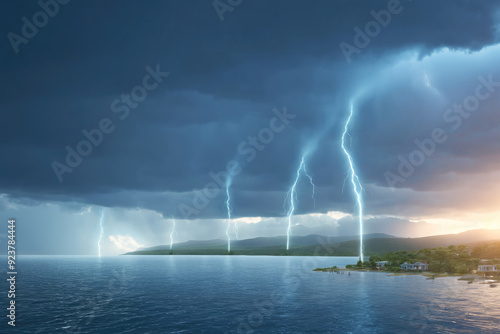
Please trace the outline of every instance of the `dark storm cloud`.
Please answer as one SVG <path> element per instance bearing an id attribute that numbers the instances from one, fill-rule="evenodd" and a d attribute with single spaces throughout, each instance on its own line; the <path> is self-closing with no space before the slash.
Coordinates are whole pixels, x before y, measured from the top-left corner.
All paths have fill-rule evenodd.
<path id="1" fill-rule="evenodd" d="M 318 186 L 316 211 L 351 210 L 350 197 L 340 192 L 347 167 L 337 144 L 350 98 L 359 92 L 359 108 L 365 119 L 353 122 L 353 151 L 365 182 L 386 186 L 383 172 L 397 168 L 397 156 L 413 150 L 413 140 L 424 136 L 441 122 L 443 111 L 454 101 L 460 102 L 475 86 L 476 77 L 494 72 L 492 58 L 465 71 L 462 60 L 460 70 L 432 63 L 428 73 L 441 95 L 439 99 L 432 95 L 422 82 L 408 81 L 424 77 L 418 62 L 442 47 L 476 51 L 495 42 L 496 4 L 489 1 L 401 1 L 402 8 L 360 54 L 353 54 L 351 64 L 347 63 L 339 47 L 340 42 L 354 44 L 354 27 L 363 27 L 374 18 L 370 12 L 387 9 L 388 1 L 248 1 L 227 13 L 221 23 L 210 1 L 163 2 L 74 1 L 59 7 L 59 12 L 15 53 L 8 39 L 4 39 L 2 51 L 2 98 L 1 153 L 7 162 L 0 165 L 0 184 L 4 193 L 25 200 L 69 201 L 108 206 L 143 207 L 174 216 L 180 203 L 192 204 L 195 189 L 201 189 L 212 180 L 209 173 L 223 171 L 229 159 L 244 161 L 249 156 L 238 154 L 238 146 L 270 125 L 274 108 L 296 115 L 233 181 L 235 216 L 281 215 L 283 198 L 306 146 L 312 141 L 317 142 L 307 164 Z M 488 118 L 472 119 L 457 130 L 456 138 L 398 187 L 423 188 L 432 187 L 433 175 L 450 169 L 437 159 L 443 155 L 473 157 L 482 162 L 498 142 L 496 134 L 467 136 L 493 126 L 496 114 L 490 113 Z M 103 118 L 109 118 L 115 127 L 88 156 L 59 182 L 51 164 L 55 161 L 65 163 L 67 144 L 74 149 L 84 137 L 81 131 L 96 129 Z M 157 64 L 162 71 L 171 73 L 124 119 L 113 111 L 112 103 L 138 86 Z M 21 33 L 23 15 L 30 19 L 41 8 L 34 2 L 29 4 L 10 2 L 2 12 L 2 33 Z M 221 192 L 195 215 L 199 217 L 223 217 L 223 196 Z M 313 212 L 307 181 L 299 185 L 303 191 L 297 213 Z M 415 69 L 403 67 L 399 72 L 390 69 L 409 53 L 415 53 Z M 484 105 L 492 106 L 498 98 L 491 98 Z M 466 165 L 452 168 L 465 172 Z M 468 168 L 474 171 L 479 161 Z"/>

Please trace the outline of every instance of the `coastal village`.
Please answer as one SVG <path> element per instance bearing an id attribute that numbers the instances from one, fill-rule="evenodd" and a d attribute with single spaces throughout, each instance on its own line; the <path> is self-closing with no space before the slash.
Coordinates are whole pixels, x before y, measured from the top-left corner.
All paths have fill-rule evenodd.
<path id="1" fill-rule="evenodd" d="M 473 283 L 486 284 L 493 288 L 497 287 L 500 282 L 500 243 L 496 243 L 481 245 L 477 247 L 469 247 L 465 245 L 431 248 L 411 252 L 405 251 L 393 252 L 382 255 L 374 255 L 370 256 L 368 261 L 362 262 L 360 259 L 356 265 L 348 265 L 344 268 L 331 267 L 329 268 L 317 268 L 313 271 L 335 272 L 340 273 L 343 271 L 363 271 L 386 272 L 391 275 L 397 276 L 402 275 L 420 274 L 432 280 L 439 277 L 458 276 L 460 280 L 467 281 L 469 285 Z M 484 258 L 487 256 L 491 258 Z"/>
<path id="2" fill-rule="evenodd" d="M 492 260 L 481 260 L 481 261 L 474 273 L 500 273 L 500 265 L 495 264 Z M 429 265 L 426 261 L 421 262 L 417 262 L 413 263 L 408 263 L 406 262 L 400 265 L 401 271 L 430 271 L 431 269 Z M 376 264 L 376 270 L 383 270 L 389 266 L 389 261 L 377 261 Z"/>

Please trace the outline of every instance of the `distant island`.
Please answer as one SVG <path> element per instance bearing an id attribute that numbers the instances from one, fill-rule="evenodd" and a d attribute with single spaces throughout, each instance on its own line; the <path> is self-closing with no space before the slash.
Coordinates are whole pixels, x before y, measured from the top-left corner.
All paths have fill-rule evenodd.
<path id="1" fill-rule="evenodd" d="M 231 253 L 227 253 L 227 242 L 223 240 L 189 241 L 172 245 L 174 249 L 170 250 L 170 245 L 164 245 L 140 249 L 136 251 L 127 253 L 124 255 L 258 255 L 281 256 L 358 256 L 359 242 L 359 236 L 350 236 L 328 237 L 317 235 L 310 235 L 306 236 L 292 236 L 291 241 L 291 248 L 287 251 L 284 246 L 286 242 L 286 237 L 264 237 L 241 240 L 233 240 L 231 244 Z M 466 245 L 468 249 L 482 249 L 482 254 L 477 258 L 486 258 L 491 259 L 499 256 L 494 256 L 497 249 L 489 244 L 500 243 L 500 230 L 489 230 L 481 229 L 455 234 L 441 235 L 418 238 L 401 238 L 379 233 L 364 235 L 364 248 L 366 257 L 376 256 L 380 258 L 392 252 L 413 252 L 429 248 L 447 247 L 451 245 Z"/>

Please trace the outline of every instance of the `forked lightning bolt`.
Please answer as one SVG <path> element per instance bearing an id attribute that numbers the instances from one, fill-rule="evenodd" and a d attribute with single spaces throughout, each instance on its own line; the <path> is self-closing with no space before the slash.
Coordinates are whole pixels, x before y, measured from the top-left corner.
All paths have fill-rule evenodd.
<path id="1" fill-rule="evenodd" d="M 307 172 L 305 162 L 305 154 L 302 158 L 298 168 L 296 172 L 296 176 L 292 185 L 290 189 L 287 194 L 287 196 L 285 199 L 285 203 L 290 195 L 290 205 L 289 209 L 287 213 L 288 218 L 287 235 L 287 239 L 286 248 L 288 251 L 290 246 L 290 242 L 291 228 L 292 222 L 291 222 L 293 214 L 295 210 L 296 190 L 297 184 L 300 178 L 301 171 L 307 176 L 312 186 L 312 198 L 314 202 L 315 207 L 315 186 L 312 178 Z"/>
<path id="2" fill-rule="evenodd" d="M 291 222 L 291 218 L 294 212 L 295 208 L 295 200 L 296 192 L 295 190 L 300 176 L 300 172 L 302 168 L 304 161 L 303 157 L 301 163 L 297 170 L 295 179 L 289 192 L 290 196 L 290 207 L 287 213 L 288 217 L 287 238 L 286 249 L 289 250 L 290 242 Z"/>
<path id="3" fill-rule="evenodd" d="M 312 193 L 313 205 L 315 209 L 316 198 L 315 197 L 315 185 L 312 178 L 308 172 L 307 173 L 305 162 L 303 165 L 303 169 L 304 173 L 309 180 L 312 187 Z"/>
<path id="4" fill-rule="evenodd" d="M 363 205 L 361 195 L 363 189 L 360 182 L 355 170 L 353 161 L 348 151 L 345 146 L 345 138 L 348 131 L 348 127 L 351 119 L 353 115 L 353 104 L 351 104 L 350 109 L 350 114 L 345 125 L 343 134 L 342 135 L 342 148 L 348 160 L 350 169 L 351 182 L 353 186 L 353 189 L 356 195 L 356 201 L 358 209 L 359 221 L 360 247 L 359 245 L 360 260 L 363 262 L 364 261 L 363 250 Z"/>

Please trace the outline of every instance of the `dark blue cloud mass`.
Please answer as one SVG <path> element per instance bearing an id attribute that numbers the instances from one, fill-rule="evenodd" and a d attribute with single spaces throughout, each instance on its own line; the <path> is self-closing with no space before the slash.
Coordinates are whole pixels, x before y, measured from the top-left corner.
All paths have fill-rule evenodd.
<path id="1" fill-rule="evenodd" d="M 240 170 L 232 181 L 234 217 L 254 216 L 273 217 L 283 215 L 283 201 L 302 155 L 308 151 L 307 167 L 314 178 L 318 189 L 316 206 L 311 202 L 307 181 L 300 182 L 298 213 L 352 211 L 352 198 L 341 191 L 348 167 L 338 142 L 351 102 L 357 112 L 350 129 L 352 150 L 363 183 L 367 185 L 366 201 L 371 214 L 382 214 L 395 208 L 408 213 L 406 196 L 388 197 L 371 196 L 370 189 L 393 188 L 421 192 L 451 189 L 463 175 L 493 172 L 498 164 L 500 81 L 498 34 L 498 3 L 491 1 L 245 1 L 219 16 L 211 1 L 70 1 L 33 2 L 6 1 L 0 14 L 3 37 L 1 56 L 2 89 L 0 135 L 1 143 L 0 188 L 14 202 L 67 202 L 101 206 L 152 209 L 167 217 L 216 218 L 225 217 L 222 175 L 229 161 L 236 161 Z M 431 137 L 436 128 L 447 138 L 406 177 L 397 172 L 403 158 L 406 162 L 420 143 Z M 53 13 L 32 37 L 26 37 L 29 27 L 48 3 Z M 468 96 L 476 96 L 478 84 L 484 96 L 475 109 Z M 472 111 L 456 111 L 453 104 L 469 105 Z M 341 45 L 358 50 L 349 54 L 349 62 Z M 379 17 L 378 30 L 368 30 Z"/>

